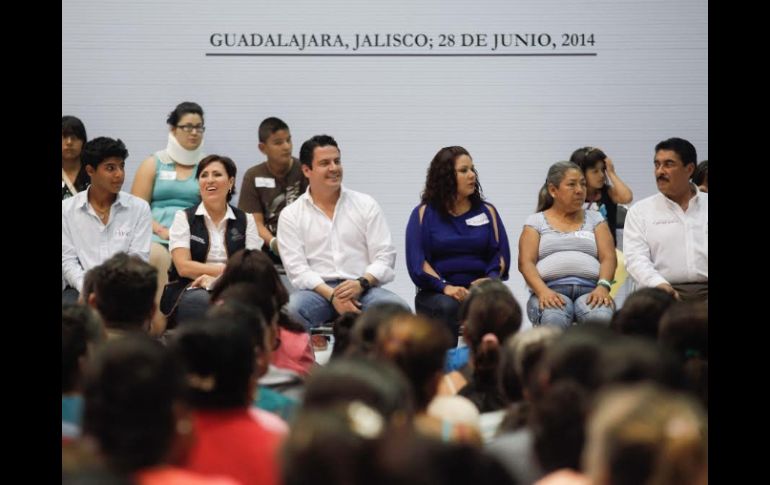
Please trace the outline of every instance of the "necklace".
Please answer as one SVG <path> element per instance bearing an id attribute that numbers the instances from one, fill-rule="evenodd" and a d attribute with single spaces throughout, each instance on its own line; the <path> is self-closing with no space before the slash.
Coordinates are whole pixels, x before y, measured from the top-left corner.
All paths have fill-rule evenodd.
<path id="1" fill-rule="evenodd" d="M 110 210 L 110 207 L 104 210 L 97 209 L 95 205 L 92 204 L 91 206 L 103 222 L 106 218 L 108 218 Z"/>

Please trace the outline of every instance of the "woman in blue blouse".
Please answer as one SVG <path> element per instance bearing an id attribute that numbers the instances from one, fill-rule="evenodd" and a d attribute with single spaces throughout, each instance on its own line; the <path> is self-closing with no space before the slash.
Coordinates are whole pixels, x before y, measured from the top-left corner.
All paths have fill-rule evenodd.
<path id="1" fill-rule="evenodd" d="M 510 249 L 505 229 L 497 211 L 491 204 L 484 202 L 478 176 L 469 153 L 462 146 L 444 147 L 435 155 L 429 167 L 420 205 L 413 210 L 406 231 L 407 266 L 411 278 L 418 288 L 415 303 L 416 311 L 444 322 L 457 338 L 459 332 L 458 311 L 460 304 L 466 297 L 471 286 L 487 279 L 507 279 L 510 265 Z"/>

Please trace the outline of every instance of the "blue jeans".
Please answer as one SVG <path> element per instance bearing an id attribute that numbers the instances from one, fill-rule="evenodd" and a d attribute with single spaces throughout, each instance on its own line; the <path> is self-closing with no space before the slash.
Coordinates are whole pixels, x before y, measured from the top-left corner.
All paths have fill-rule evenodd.
<path id="1" fill-rule="evenodd" d="M 460 302 L 442 293 L 430 290 L 420 290 L 415 297 L 415 308 L 416 312 L 443 323 L 449 329 L 456 340 L 459 335 L 459 329 L 460 325 L 458 317 Z"/>
<path id="2" fill-rule="evenodd" d="M 565 304 L 564 308 L 545 308 L 542 312 L 539 308 L 539 300 L 536 295 L 532 294 L 528 301 L 527 306 L 528 317 L 534 326 L 543 325 L 548 325 L 560 327 L 564 329 L 572 325 L 573 321 L 584 323 L 588 321 L 599 322 L 609 324 L 614 312 L 613 307 L 603 306 L 596 306 L 592 309 L 586 302 L 589 294 L 594 290 L 594 286 L 574 285 L 554 285 L 551 289 L 563 297 Z"/>
<path id="3" fill-rule="evenodd" d="M 312 290 L 297 290 L 290 295 L 286 309 L 287 313 L 293 320 L 302 324 L 309 330 L 331 321 L 339 315 L 332 305 L 324 297 Z M 380 287 L 373 287 L 359 297 L 362 312 L 374 305 L 381 303 L 393 303 L 404 307 L 407 311 L 411 311 L 407 303 L 397 295 Z M 340 284 L 342 280 L 325 283 L 333 288 Z"/>

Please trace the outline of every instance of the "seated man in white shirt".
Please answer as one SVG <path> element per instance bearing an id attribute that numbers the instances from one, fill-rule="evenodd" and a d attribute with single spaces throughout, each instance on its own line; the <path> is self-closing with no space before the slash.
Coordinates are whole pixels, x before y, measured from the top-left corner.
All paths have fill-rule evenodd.
<path id="1" fill-rule="evenodd" d="M 671 138 L 656 145 L 654 162 L 657 185 L 660 192 L 636 203 L 627 213 L 624 231 L 624 249 L 628 274 L 635 280 L 638 287 L 658 287 L 673 295 L 676 299 L 708 301 L 708 194 L 700 191 L 690 180 L 696 168 L 697 160 L 695 147 L 685 139 Z"/>
<path id="2" fill-rule="evenodd" d="M 343 170 L 338 145 L 331 136 L 317 135 L 304 143 L 299 151 L 302 171 L 309 182 L 308 190 L 298 199 L 282 210 L 278 223 L 278 246 L 287 275 L 297 291 L 291 294 L 287 308 L 289 316 L 309 329 L 329 321 L 344 312 L 360 312 L 377 303 L 390 302 L 409 308 L 407 303 L 395 294 L 380 287 L 393 280 L 396 252 L 391 240 L 391 235 L 381 209 L 372 196 L 342 188 Z"/>
<path id="3" fill-rule="evenodd" d="M 125 176 L 125 160 L 129 154 L 122 141 L 104 137 L 98 137 L 85 144 L 80 157 L 92 182 L 88 189 L 62 201 L 62 256 L 63 302 L 75 302 L 82 288 L 85 272 L 102 263 L 116 253 L 123 251 L 148 261 L 152 231 L 150 207 L 145 200 L 121 191 Z"/>

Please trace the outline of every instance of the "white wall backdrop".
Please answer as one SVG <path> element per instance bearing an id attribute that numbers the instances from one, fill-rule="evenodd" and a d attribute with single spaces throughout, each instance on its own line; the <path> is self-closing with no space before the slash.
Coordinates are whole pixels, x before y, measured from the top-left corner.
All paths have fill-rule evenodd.
<path id="1" fill-rule="evenodd" d="M 62 4 L 62 113 L 82 118 L 90 137 L 107 136 L 123 138 L 130 152 L 124 189 L 129 191 L 137 165 L 151 153 L 166 146 L 166 115 L 179 101 L 194 100 L 204 107 L 206 123 L 205 152 L 228 155 L 238 163 L 239 175 L 263 158 L 257 149 L 257 127 L 263 118 L 277 115 L 291 126 L 296 155 L 302 142 L 314 134 L 329 133 L 340 142 L 347 187 L 373 195 L 384 208 L 398 251 L 397 278 L 388 287 L 413 304 L 414 288 L 406 272 L 403 233 L 411 210 L 418 202 L 428 163 L 441 146 L 462 145 L 473 155 L 487 199 L 499 208 L 512 245 L 513 269 L 508 284 L 523 305 L 528 293 L 516 266 L 517 243 L 525 217 L 534 211 L 536 196 L 550 163 L 568 158 L 573 150 L 584 145 L 599 146 L 614 160 L 620 176 L 631 186 L 637 201 L 656 192 L 652 171 L 653 145 L 673 135 L 688 139 L 697 147 L 699 160 L 708 158 L 708 5 L 702 0 L 660 1 L 626 0 L 604 1 L 532 0 L 420 1 L 390 0 L 348 2 L 307 0 L 274 2 L 238 0 L 135 1 L 68 0 Z M 219 47 L 210 44 L 214 34 L 282 34 L 284 44 L 291 34 L 339 34 L 349 47 Z M 549 34 L 556 46 L 497 49 L 459 46 L 462 33 L 485 33 L 491 45 L 494 33 Z M 352 51 L 356 34 L 423 34 L 433 40 L 433 48 L 381 47 Z M 594 44 L 574 47 L 562 46 L 562 34 L 593 34 Z M 366 57 L 359 54 L 433 54 L 429 57 Z M 446 44 L 449 33 L 455 36 L 455 46 L 440 48 L 441 34 Z M 248 56 L 220 57 L 205 54 L 240 53 Z M 295 56 L 300 54 L 339 54 L 335 57 Z M 551 56 L 566 53 L 596 54 L 583 56 Z M 294 56 L 251 56 L 266 53 Z"/>

